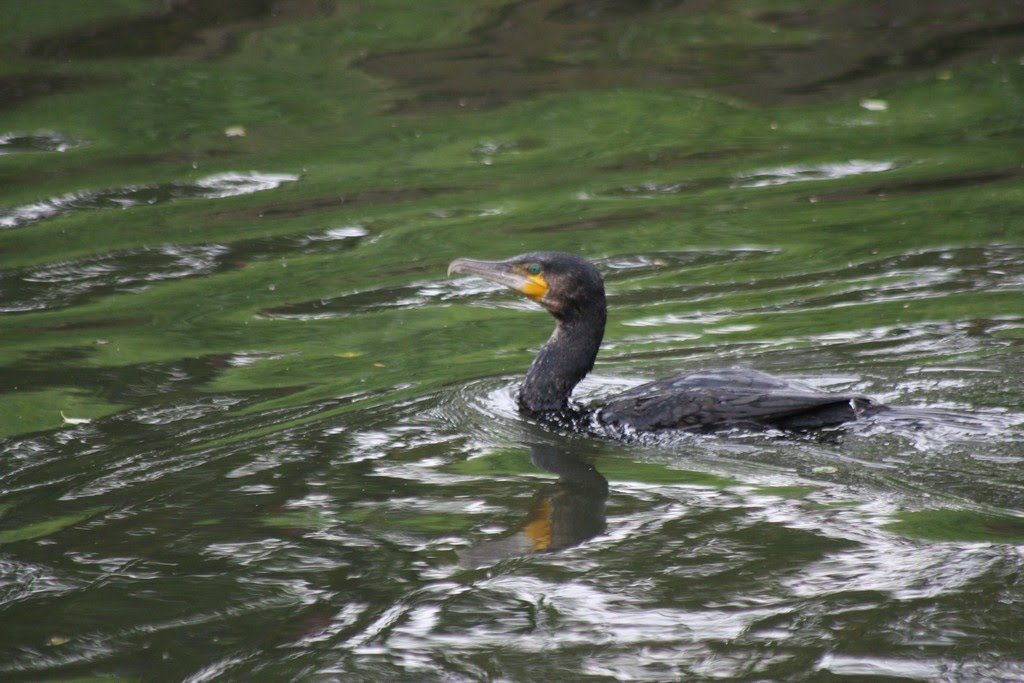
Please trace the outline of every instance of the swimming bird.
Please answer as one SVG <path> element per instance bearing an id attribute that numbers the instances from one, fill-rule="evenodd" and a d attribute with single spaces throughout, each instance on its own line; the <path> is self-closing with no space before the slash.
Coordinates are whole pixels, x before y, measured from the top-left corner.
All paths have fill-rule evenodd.
<path id="1" fill-rule="evenodd" d="M 860 394 L 828 392 L 754 370 L 732 368 L 684 374 L 640 385 L 614 397 L 589 415 L 605 426 L 642 432 L 670 430 L 703 430 L 727 427 L 770 427 L 801 430 L 837 425 L 881 410 L 885 407 Z M 535 357 L 518 392 L 516 401 L 521 412 L 540 418 L 558 420 L 578 412 L 569 401 L 574 387 L 592 370 L 605 331 L 607 307 L 603 278 L 595 265 L 577 255 L 559 252 L 534 252 L 495 262 L 460 257 L 449 264 L 448 275 L 458 273 L 476 276 L 505 285 L 538 303 L 556 319 L 554 331 Z"/>

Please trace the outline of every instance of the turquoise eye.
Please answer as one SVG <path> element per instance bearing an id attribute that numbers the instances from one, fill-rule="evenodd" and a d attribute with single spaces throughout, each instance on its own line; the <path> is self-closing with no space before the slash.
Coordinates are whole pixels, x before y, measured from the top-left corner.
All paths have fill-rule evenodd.
<path id="1" fill-rule="evenodd" d="M 528 271 L 531 275 L 537 275 L 541 272 L 541 267 L 538 263 L 529 264 Z"/>

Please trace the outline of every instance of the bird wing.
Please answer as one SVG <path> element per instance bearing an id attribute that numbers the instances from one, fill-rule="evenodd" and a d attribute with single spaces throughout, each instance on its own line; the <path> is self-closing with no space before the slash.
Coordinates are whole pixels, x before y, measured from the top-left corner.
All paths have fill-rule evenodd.
<path id="1" fill-rule="evenodd" d="M 599 413 L 599 419 L 607 424 L 629 426 L 640 431 L 653 431 L 665 429 L 694 429 L 719 426 L 752 424 L 767 425 L 794 422 L 794 418 L 803 414 L 828 412 L 817 426 L 856 417 L 851 402 L 867 402 L 866 398 L 857 394 L 831 393 L 755 371 L 734 369 L 679 376 L 642 385 L 613 398 Z"/>

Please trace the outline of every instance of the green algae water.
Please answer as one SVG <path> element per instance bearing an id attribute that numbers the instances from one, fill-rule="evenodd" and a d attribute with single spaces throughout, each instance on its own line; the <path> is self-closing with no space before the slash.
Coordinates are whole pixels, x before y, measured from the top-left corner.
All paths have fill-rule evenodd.
<path id="1" fill-rule="evenodd" d="M 477 680 L 996 681 L 1024 679 L 1024 183 L 1024 6 L 1018 2 L 930 3 L 561 0 L 344 3 L 327 0 L 23 2 L 0 1 L 0 678 L 7 680 Z M 598 264 L 608 285 L 610 321 L 596 369 L 575 392 L 584 405 L 675 371 L 742 366 L 918 409 L 919 419 L 867 421 L 818 434 L 744 433 L 662 435 L 626 440 L 548 430 L 515 411 L 515 386 L 551 329 L 551 318 L 532 303 L 479 279 L 444 277 L 454 257 L 496 259 L 535 249 L 577 252 Z"/>

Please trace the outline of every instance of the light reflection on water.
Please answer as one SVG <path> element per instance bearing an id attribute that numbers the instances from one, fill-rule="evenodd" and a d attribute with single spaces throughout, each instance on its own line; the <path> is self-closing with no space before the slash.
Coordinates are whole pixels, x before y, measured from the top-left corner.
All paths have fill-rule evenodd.
<path id="1" fill-rule="evenodd" d="M 28 154 L 50 152 L 63 152 L 83 146 L 86 142 L 74 139 L 52 131 L 41 131 L 30 134 L 24 134 L 12 133 L 0 134 L 0 156 L 12 154 Z"/>
<path id="2" fill-rule="evenodd" d="M 1023 557 L 1013 545 L 918 541 L 891 534 L 883 525 L 917 498 L 949 493 L 922 480 L 895 486 L 884 471 L 872 476 L 850 458 L 878 462 L 904 450 L 892 446 L 891 432 L 867 433 L 839 445 L 765 435 L 695 436 L 622 450 L 592 439 L 557 439 L 524 423 L 513 407 L 514 379 L 466 384 L 379 414 L 349 414 L 343 421 L 360 426 L 337 433 L 334 418 L 316 419 L 302 429 L 253 438 L 234 448 L 210 447 L 165 459 L 154 451 L 64 480 L 71 500 L 85 495 L 98 505 L 92 525 L 125 527 L 141 540 L 156 531 L 155 507 L 139 496 L 147 481 L 185 490 L 195 508 L 215 513 L 214 496 L 253 497 L 254 515 L 248 522 L 210 519 L 154 556 L 131 542 L 115 556 L 75 551 L 74 570 L 41 545 L 42 561 L 7 566 L 9 605 L 84 594 L 97 581 L 109 582 L 129 596 L 177 575 L 175 556 L 191 553 L 199 575 L 229 566 L 236 586 L 225 585 L 222 597 L 177 617 L 162 607 L 121 632 L 78 631 L 56 658 L 33 650 L 7 660 L 5 671 L 37 671 L 104 659 L 156 637 L 248 619 L 294 622 L 294 629 L 271 638 L 320 676 L 347 670 L 353 655 L 375 675 L 434 672 L 442 660 L 468 670 L 493 653 L 546 656 L 590 673 L 653 681 L 707 671 L 743 677 L 753 669 L 778 676 L 810 657 L 816 668 L 850 676 L 883 665 L 914 679 L 949 664 L 938 652 L 922 657 L 919 650 L 941 649 L 952 628 L 968 639 L 995 636 L 962 620 L 962 599 L 1002 586 L 1008 611 L 1020 595 L 1016 577 Z M 514 443 L 537 438 L 610 471 L 606 530 L 555 552 L 503 552 L 472 570 L 456 556 L 517 533 L 529 521 L 536 490 L 553 484 L 529 465 L 527 449 L 515 447 L 491 466 L 487 462 Z M 874 628 L 890 652 L 908 648 L 907 665 L 830 649 L 836 627 Z M 172 425 L 213 418 L 230 405 L 187 405 L 135 417 L 141 422 Z M 220 674 L 246 677 L 259 669 L 258 656 L 243 650 L 220 661 Z M 205 482 L 230 481 L 236 492 L 208 491 L 181 478 L 190 468 Z M 1013 673 L 1018 664 L 957 660 L 970 670 Z M 687 483 L 687 470 L 720 476 L 724 484 Z M 812 476 L 807 462 L 839 464 L 836 475 Z M 461 530 L 420 524 L 430 519 L 469 522 Z M 633 478 L 627 460 L 659 467 Z M 79 440 L 88 441 L 102 424 L 75 428 Z M 898 623 L 908 617 L 917 623 L 909 643 Z M 918 613 L 917 603 L 937 600 L 949 606 Z M 946 435 L 937 446 L 955 454 L 957 437 Z M 316 444 L 331 434 L 344 438 L 326 451 Z M 365 585 L 362 600 L 339 578 Z M 1003 437 L 995 430 L 986 436 L 990 449 Z M 398 555 L 417 559 L 398 569 Z M 470 469 L 460 475 L 461 451 Z"/>
<path id="3" fill-rule="evenodd" d="M 190 198 L 214 199 L 238 196 L 277 188 L 283 183 L 299 181 L 299 176 L 292 174 L 271 174 L 253 171 L 245 172 L 228 172 L 200 178 L 191 182 L 178 182 L 159 185 L 138 185 L 100 190 L 75 192 L 29 204 L 0 210 L 0 230 L 22 227 L 36 222 L 85 210 L 118 208 L 122 209 Z"/>
<path id="4" fill-rule="evenodd" d="M 744 188 L 766 187 L 797 182 L 832 180 L 864 174 L 880 173 L 896 168 L 896 163 L 889 161 L 850 160 L 843 162 L 814 165 L 800 165 L 767 169 L 759 169 L 739 174 L 735 187 Z"/>

